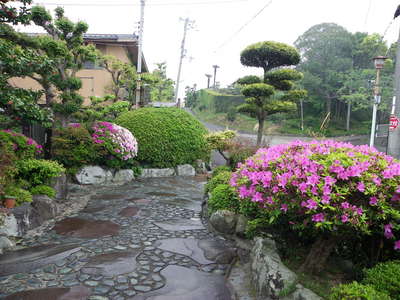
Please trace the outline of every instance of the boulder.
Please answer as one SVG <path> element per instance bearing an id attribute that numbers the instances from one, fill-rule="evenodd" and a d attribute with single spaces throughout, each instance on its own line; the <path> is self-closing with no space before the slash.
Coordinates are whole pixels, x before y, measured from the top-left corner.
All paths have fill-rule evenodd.
<path id="1" fill-rule="evenodd" d="M 51 186 L 56 190 L 56 194 L 55 199 L 58 200 L 64 200 L 67 198 L 68 192 L 68 185 L 67 178 L 66 174 L 62 174 L 62 175 L 54 179 Z"/>
<path id="2" fill-rule="evenodd" d="M 305 288 L 300 284 L 297 284 L 295 288 L 296 288 L 294 292 L 287 296 L 281 299 L 284 300 L 320 300 L 324 299 L 320 297 L 310 290 Z"/>
<path id="3" fill-rule="evenodd" d="M 133 180 L 134 180 L 134 175 L 133 170 L 129 169 L 125 169 L 123 170 L 118 170 L 115 174 L 112 180 L 113 183 L 117 183 L 121 184 L 129 182 Z"/>
<path id="4" fill-rule="evenodd" d="M 212 214 L 209 220 L 210 224 L 211 224 L 212 228 L 221 233 L 229 234 L 233 234 L 235 231 L 236 224 L 237 220 L 237 216 L 235 213 L 228 210 L 218 210 Z"/>
<path id="5" fill-rule="evenodd" d="M 196 174 L 195 168 L 191 165 L 190 164 L 187 164 L 183 165 L 178 165 L 177 168 L 177 175 L 180 176 L 195 176 Z"/>
<path id="6" fill-rule="evenodd" d="M 0 236 L 0 254 L 2 254 L 4 250 L 7 250 L 12 248 L 15 247 L 15 243 L 6 237 L 4 236 Z"/>
<path id="7" fill-rule="evenodd" d="M 112 172 L 108 170 L 104 170 L 104 169 L 98 166 L 83 166 L 78 172 L 75 176 L 75 177 L 79 184 L 88 185 L 94 185 L 106 183 L 111 181 L 113 177 L 113 176 Z"/>
<path id="8" fill-rule="evenodd" d="M 0 236 L 18 236 L 18 225 L 17 220 L 14 215 L 10 214 L 8 215 L 1 213 L 0 214 Z"/>
<path id="9" fill-rule="evenodd" d="M 235 226 L 235 231 L 238 236 L 244 236 L 247 228 L 248 220 L 245 216 L 241 215 L 239 215 L 237 219 L 236 228 Z"/>
<path id="10" fill-rule="evenodd" d="M 153 169 L 142 169 L 142 174 L 141 172 L 140 178 L 145 178 L 162 177 L 166 177 L 175 176 L 175 170 L 172 168 L 157 169 L 151 168 Z"/>
<path id="11" fill-rule="evenodd" d="M 22 236 L 29 230 L 35 228 L 39 226 L 43 223 L 43 220 L 38 212 L 34 207 L 29 204 L 31 203 L 25 203 L 20 206 L 14 208 L 9 211 L 14 215 L 18 225 L 17 235 L 15 236 Z"/>
<path id="12" fill-rule="evenodd" d="M 197 161 L 196 159 L 195 165 L 196 173 L 199 174 L 206 174 L 208 173 L 206 163 L 203 161 L 199 159 Z"/>
<path id="13" fill-rule="evenodd" d="M 47 196 L 45 195 L 34 195 L 32 205 L 36 210 L 39 215 L 40 220 L 43 221 L 55 218 L 59 213 L 59 208 L 56 202 Z"/>

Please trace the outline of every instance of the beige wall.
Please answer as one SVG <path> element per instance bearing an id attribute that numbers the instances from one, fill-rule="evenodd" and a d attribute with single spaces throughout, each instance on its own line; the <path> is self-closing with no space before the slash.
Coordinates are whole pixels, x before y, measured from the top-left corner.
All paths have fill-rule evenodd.
<path id="1" fill-rule="evenodd" d="M 79 91 L 79 94 L 85 98 L 84 105 L 89 105 L 90 101 L 89 96 L 98 96 L 100 97 L 110 93 L 105 91 L 106 88 L 111 85 L 112 82 L 110 73 L 103 69 L 84 69 L 77 72 L 77 76 L 82 80 L 82 87 Z M 99 45 L 98 49 L 105 55 L 112 55 L 116 57 L 122 61 L 126 63 L 130 62 L 126 52 L 126 47 L 122 46 L 115 46 L 109 45 L 102 47 L 104 45 Z M 12 86 L 36 90 L 40 90 L 41 86 L 37 82 L 32 79 L 28 77 L 11 78 L 9 81 Z M 44 97 L 42 97 L 42 98 L 44 102 Z"/>

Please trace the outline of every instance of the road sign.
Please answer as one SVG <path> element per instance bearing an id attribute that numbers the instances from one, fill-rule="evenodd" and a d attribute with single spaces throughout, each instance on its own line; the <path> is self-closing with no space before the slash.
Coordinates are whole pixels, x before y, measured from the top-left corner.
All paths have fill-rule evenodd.
<path id="1" fill-rule="evenodd" d="M 392 130 L 396 129 L 397 128 L 399 124 L 399 120 L 398 119 L 395 115 L 391 115 L 390 120 L 390 124 L 389 129 Z"/>

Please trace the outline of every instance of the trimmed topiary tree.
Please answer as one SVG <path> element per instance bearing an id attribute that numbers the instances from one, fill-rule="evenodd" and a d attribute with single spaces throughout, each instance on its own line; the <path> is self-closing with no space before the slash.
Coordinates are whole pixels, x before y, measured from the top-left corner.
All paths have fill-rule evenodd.
<path id="1" fill-rule="evenodd" d="M 254 156 L 246 160 L 232 176 L 231 185 L 236 188 L 242 201 L 250 201 L 256 203 L 268 213 L 268 221 L 272 224 L 286 220 L 287 226 L 301 232 L 313 232 L 316 239 L 300 271 L 320 272 L 333 249 L 342 239 L 352 239 L 356 234 L 367 235 L 373 233 L 381 234 L 386 238 L 394 241 L 394 249 L 400 250 L 400 240 L 394 237 L 400 228 L 400 163 L 395 159 L 367 146 L 354 146 L 348 143 L 337 142 L 329 141 L 295 142 L 259 150 Z"/>
<path id="2" fill-rule="evenodd" d="M 121 126 L 129 129 L 136 138 L 139 145 L 137 160 L 145 166 L 165 168 L 163 167 L 174 167 L 181 164 L 193 164 L 196 159 L 205 159 L 209 156 L 207 144 L 204 136 L 207 132 L 206 128 L 190 114 L 180 109 L 174 108 L 143 108 L 125 113 L 118 117 L 115 122 Z"/>

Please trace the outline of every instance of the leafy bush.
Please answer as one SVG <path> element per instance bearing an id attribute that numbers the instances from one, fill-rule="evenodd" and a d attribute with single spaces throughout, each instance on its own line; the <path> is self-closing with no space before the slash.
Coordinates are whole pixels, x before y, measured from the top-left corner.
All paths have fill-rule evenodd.
<path id="1" fill-rule="evenodd" d="M 3 189 L 3 185 L 8 184 L 12 181 L 15 174 L 16 173 L 15 162 L 17 158 L 12 150 L 12 148 L 10 144 L 5 141 L 0 139 L 0 193 L 1 195 Z"/>
<path id="2" fill-rule="evenodd" d="M 228 164 L 232 169 L 236 169 L 239 163 L 243 163 L 246 159 L 255 154 L 258 148 L 250 143 L 240 142 L 232 142 L 229 146 L 229 151 L 228 149 L 229 155 Z"/>
<path id="3" fill-rule="evenodd" d="M 70 169 L 77 169 L 84 165 L 90 164 L 97 160 L 98 154 L 97 149 L 92 140 L 92 138 L 88 130 L 79 124 L 78 125 L 74 125 L 64 128 L 56 130 L 52 138 L 52 158 L 61 163 L 66 167 Z"/>
<path id="4" fill-rule="evenodd" d="M 19 160 L 20 159 L 33 158 L 37 155 L 42 154 L 42 146 L 37 144 L 33 139 L 29 138 L 22 134 L 14 132 L 10 130 L 0 130 L 0 140 L 12 147 L 12 150 Z"/>
<path id="5" fill-rule="evenodd" d="M 7 185 L 4 191 L 5 193 L 5 195 L 9 196 L 16 197 L 16 206 L 18 206 L 26 202 L 32 202 L 32 196 L 30 192 L 19 187 L 14 185 Z"/>
<path id="6" fill-rule="evenodd" d="M 367 284 L 373 286 L 375 290 L 389 294 L 393 299 L 400 300 L 400 261 L 388 261 L 390 262 L 381 263 L 370 269 L 365 270 L 365 277 L 362 283 Z"/>
<path id="7" fill-rule="evenodd" d="M 49 186 L 45 185 L 40 185 L 33 187 L 30 191 L 30 193 L 33 195 L 46 195 L 51 198 L 54 198 L 56 194 L 56 193 L 55 189 Z"/>
<path id="8" fill-rule="evenodd" d="M 219 172 L 209 180 L 205 186 L 205 192 L 212 192 L 217 185 L 222 184 L 229 184 L 229 182 L 231 178 L 232 172 L 230 171 L 221 171 Z"/>
<path id="9" fill-rule="evenodd" d="M 16 178 L 24 180 L 30 183 L 32 187 L 39 185 L 49 184 L 51 179 L 60 176 L 64 171 L 65 173 L 65 168 L 57 162 L 48 160 L 26 159 L 28 160 L 22 160 L 17 162 L 17 168 L 18 172 Z"/>
<path id="10" fill-rule="evenodd" d="M 219 167 L 215 167 L 212 172 L 212 177 L 214 177 L 218 175 L 219 173 L 224 172 L 231 172 L 231 171 L 230 167 L 226 166 L 217 166 Z"/>
<path id="11" fill-rule="evenodd" d="M 208 208 L 210 213 L 214 212 L 218 210 L 229 210 L 234 212 L 238 211 L 239 206 L 239 202 L 236 191 L 228 184 L 218 184 L 211 192 L 211 196 L 208 200 Z"/>
<path id="12" fill-rule="evenodd" d="M 228 111 L 226 115 L 226 119 L 230 122 L 234 122 L 236 120 L 237 114 L 237 109 L 234 107 L 230 107 L 228 110 Z"/>
<path id="13" fill-rule="evenodd" d="M 392 299 L 386 294 L 381 292 L 376 291 L 373 287 L 369 285 L 365 285 L 355 282 L 349 284 L 343 284 L 333 288 L 328 300 L 388 300 Z"/>
<path id="14" fill-rule="evenodd" d="M 142 164 L 154 167 L 174 167 L 180 164 L 193 164 L 196 159 L 206 159 L 209 155 L 204 137 L 207 131 L 201 123 L 188 113 L 180 109 L 172 108 L 143 108 L 137 110 L 128 112 L 123 114 L 116 119 L 116 123 L 128 129 L 134 134 L 138 141 L 139 145 L 139 149 L 137 158 Z"/>
<path id="15" fill-rule="evenodd" d="M 251 201 L 263 205 L 269 216 L 269 223 L 277 223 L 284 217 L 288 226 L 300 232 L 311 230 L 316 234 L 322 233 L 312 248 L 317 251 L 317 246 L 337 243 L 343 237 L 350 239 L 357 233 L 366 235 L 374 232 L 382 234 L 388 239 L 393 240 L 396 232 L 400 227 L 400 163 L 394 159 L 367 146 L 354 146 L 350 144 L 331 141 L 321 141 L 303 142 L 297 141 L 292 143 L 259 150 L 256 155 L 246 160 L 232 176 L 231 185 L 236 188 L 240 198 L 246 201 Z M 400 239 L 393 244 L 395 249 L 400 250 Z M 306 259 L 310 263 L 326 256 Z M 310 250 L 309 255 L 314 252 Z"/>

